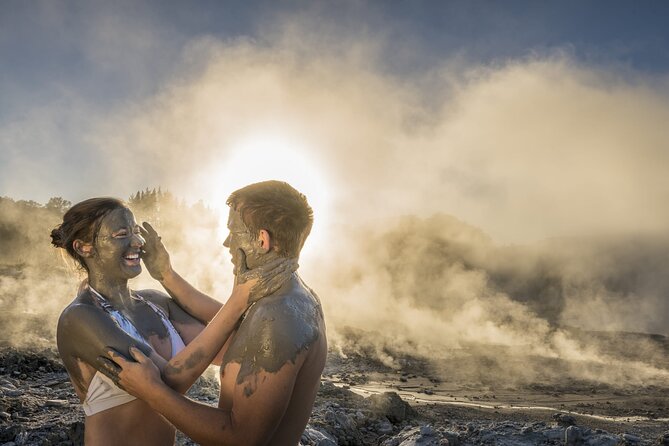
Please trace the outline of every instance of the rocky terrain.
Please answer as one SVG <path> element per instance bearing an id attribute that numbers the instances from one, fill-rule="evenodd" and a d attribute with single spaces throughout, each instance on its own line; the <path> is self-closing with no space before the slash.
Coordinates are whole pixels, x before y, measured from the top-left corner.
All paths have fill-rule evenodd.
<path id="1" fill-rule="evenodd" d="M 331 353 L 311 419 L 302 439 L 303 445 L 375 445 L 394 446 L 425 445 L 514 445 L 557 444 L 602 446 L 623 444 L 634 445 L 669 444 L 669 389 L 653 386 L 622 389 L 611 386 L 566 382 L 566 386 L 533 386 L 498 389 L 452 383 L 434 375 L 434 366 L 415 358 L 405 358 L 400 369 L 388 367 L 367 357 Z M 5 347 L 0 349 L 0 445 L 74 445 L 82 443 L 84 426 L 82 408 L 54 349 L 20 349 Z M 192 387 L 188 396 L 208 404 L 215 404 L 218 394 L 216 375 L 213 368 Z M 179 435 L 177 444 L 192 445 L 186 437 Z"/>

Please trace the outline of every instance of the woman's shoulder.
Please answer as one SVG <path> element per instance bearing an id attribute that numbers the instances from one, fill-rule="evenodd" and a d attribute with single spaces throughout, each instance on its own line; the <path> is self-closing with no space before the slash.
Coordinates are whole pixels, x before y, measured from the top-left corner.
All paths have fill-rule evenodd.
<path id="1" fill-rule="evenodd" d="M 87 338 L 91 333 L 95 333 L 102 322 L 108 318 L 107 314 L 98 306 L 94 302 L 91 296 L 81 295 L 85 293 L 80 293 L 61 313 L 58 320 L 56 334 L 58 348 L 62 355 L 79 344 L 78 340 Z"/>
<path id="2" fill-rule="evenodd" d="M 80 313 L 98 309 L 93 296 L 89 289 L 84 289 L 77 294 L 77 295 L 62 311 L 59 318 L 60 320 L 75 317 Z"/>
<path id="3" fill-rule="evenodd" d="M 100 307 L 96 305 L 92 297 L 84 292 L 80 294 L 69 304 L 64 308 L 59 317 L 58 324 L 60 326 L 64 324 L 82 323 L 88 321 L 91 316 L 98 315 L 104 315 L 104 311 Z"/>

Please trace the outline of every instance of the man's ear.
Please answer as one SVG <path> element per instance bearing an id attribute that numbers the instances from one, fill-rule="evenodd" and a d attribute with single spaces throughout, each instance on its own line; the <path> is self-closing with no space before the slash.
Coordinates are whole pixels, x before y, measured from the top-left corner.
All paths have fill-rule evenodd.
<path id="1" fill-rule="evenodd" d="M 93 252 L 93 245 L 85 242 L 79 239 L 73 241 L 73 248 L 81 257 L 86 258 L 91 257 Z"/>
<path id="2" fill-rule="evenodd" d="M 263 229 L 259 230 L 259 235 L 258 239 L 260 244 L 260 248 L 263 253 L 268 253 L 271 248 L 271 238 L 269 232 Z"/>

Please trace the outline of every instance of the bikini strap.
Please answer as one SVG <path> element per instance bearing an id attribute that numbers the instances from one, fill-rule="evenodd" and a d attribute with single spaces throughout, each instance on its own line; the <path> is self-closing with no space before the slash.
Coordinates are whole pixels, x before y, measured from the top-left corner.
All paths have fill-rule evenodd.
<path id="1" fill-rule="evenodd" d="M 116 323 L 125 333 L 136 339 L 149 343 L 146 339 L 135 326 L 130 319 L 129 319 L 120 311 L 114 308 L 99 292 L 89 285 L 88 287 L 91 291 L 97 303 Z"/>
<path id="2" fill-rule="evenodd" d="M 150 307 L 157 313 L 163 323 L 163 324 L 168 331 L 172 348 L 172 356 L 176 355 L 180 349 L 184 347 L 183 341 L 179 333 L 167 314 L 163 308 L 144 298 L 140 295 L 135 292 L 136 298 L 147 304 Z"/>
<path id="3" fill-rule="evenodd" d="M 96 290 L 95 290 L 89 283 L 88 288 L 90 290 L 94 297 L 96 302 L 100 305 L 101 308 L 107 312 L 114 309 L 112 305 Z"/>
<path id="4" fill-rule="evenodd" d="M 168 315 L 163 308 L 146 299 L 135 291 L 131 292 L 131 297 L 144 303 L 148 305 L 164 319 L 169 321 L 169 317 Z"/>

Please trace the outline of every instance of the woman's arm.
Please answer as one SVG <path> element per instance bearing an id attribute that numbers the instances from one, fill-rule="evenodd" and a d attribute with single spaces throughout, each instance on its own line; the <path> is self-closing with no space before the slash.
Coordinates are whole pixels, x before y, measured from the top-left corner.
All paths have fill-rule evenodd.
<path id="1" fill-rule="evenodd" d="M 172 269 L 168 253 L 157 233 L 149 223 L 144 222 L 141 231 L 146 240 L 142 257 L 152 277 L 159 281 L 179 305 L 191 315 L 203 321 L 210 321 L 208 326 L 185 348 L 171 359 L 167 365 L 161 370 L 163 379 L 167 385 L 181 393 L 185 392 L 204 371 L 217 355 L 235 328 L 244 311 L 255 301 L 276 291 L 292 274 L 298 268 L 297 259 L 276 256 L 274 260 L 252 270 L 247 270 L 244 252 L 240 252 L 241 264 L 235 279 L 235 284 L 231 296 L 224 305 L 197 290 Z"/>
<path id="2" fill-rule="evenodd" d="M 169 310 L 170 320 L 178 331 L 185 345 L 190 344 L 204 329 L 207 326 L 193 317 L 182 308 L 178 304 L 175 300 L 166 296 L 167 306 Z M 229 335 L 227 340 L 211 362 L 212 365 L 220 366 L 224 354 L 229 340 L 234 336 L 235 328 Z"/>
<path id="3" fill-rule="evenodd" d="M 190 344 L 204 329 L 207 325 L 187 313 L 176 301 L 162 291 L 150 289 L 136 291 L 142 297 L 161 307 L 167 314 L 171 323 L 177 331 L 183 342 L 186 345 Z M 212 362 L 213 365 L 220 365 L 221 360 L 225 350 L 221 348 Z"/>
<path id="4" fill-rule="evenodd" d="M 161 372 L 163 381 L 171 388 L 181 393 L 185 393 L 211 363 L 236 327 L 241 316 L 248 307 L 249 290 L 252 284 L 251 282 L 245 285 L 239 285 L 234 288 L 231 297 L 207 326 L 183 349 L 168 362 L 154 352 L 150 346 L 138 345 L 139 350 L 151 359 L 160 358 L 154 361 Z M 130 345 L 122 340 L 108 336 L 101 340 L 96 340 L 94 348 L 89 349 L 87 356 L 95 355 L 91 364 L 111 378 L 114 382 L 118 382 L 118 373 L 122 370 L 105 354 L 110 348 L 130 357 L 129 351 Z M 91 323 L 86 325 L 101 324 L 102 320 L 87 319 Z M 87 335 L 80 328 L 77 335 Z M 103 327 L 101 331 L 107 330 Z"/>
<path id="5" fill-rule="evenodd" d="M 156 231 L 148 222 L 144 222 L 141 231 L 146 241 L 141 256 L 147 269 L 153 278 L 159 281 L 172 298 L 188 313 L 204 323 L 210 322 L 221 308 L 222 303 L 195 288 L 172 269 L 169 254 Z"/>
<path id="6" fill-rule="evenodd" d="M 141 254 L 142 259 L 152 277 L 160 282 L 173 299 L 187 312 L 204 323 L 210 322 L 223 306 L 221 302 L 199 291 L 172 269 L 169 255 L 160 237 L 155 230 L 148 222 L 144 222 L 141 231 L 146 241 Z M 297 259 L 283 257 L 276 254 L 265 264 L 252 270 L 246 269 L 245 253 L 240 250 L 240 268 L 235 277 L 236 284 L 242 284 L 253 280 L 253 287 L 246 287 L 247 306 L 259 299 L 275 292 L 298 267 Z"/>
<path id="7" fill-rule="evenodd" d="M 160 283 L 169 294 L 185 311 L 205 324 L 209 323 L 222 307 L 222 303 L 215 299 L 198 290 L 183 278 L 176 272 L 170 266 L 169 270 L 164 271 L 161 275 Z"/>
<path id="8" fill-rule="evenodd" d="M 205 329 L 188 345 L 180 352 L 172 358 L 162 370 L 162 378 L 167 385 L 178 392 L 183 393 L 189 388 L 212 362 L 237 326 L 239 320 L 250 304 L 258 300 L 257 296 L 265 296 L 271 294 L 279 289 L 279 284 L 285 284 L 295 268 L 297 263 L 290 259 L 285 259 L 280 263 L 258 268 L 254 270 L 246 270 L 242 268 L 238 274 L 231 296 Z M 265 271 L 265 267 L 272 268 Z"/>
<path id="9" fill-rule="evenodd" d="M 180 352 L 176 355 L 162 368 L 161 375 L 164 382 L 170 387 L 183 394 L 189 388 L 212 362 L 237 326 L 238 321 L 248 306 L 248 287 L 242 287 L 236 286 L 230 298 L 202 332 Z"/>

